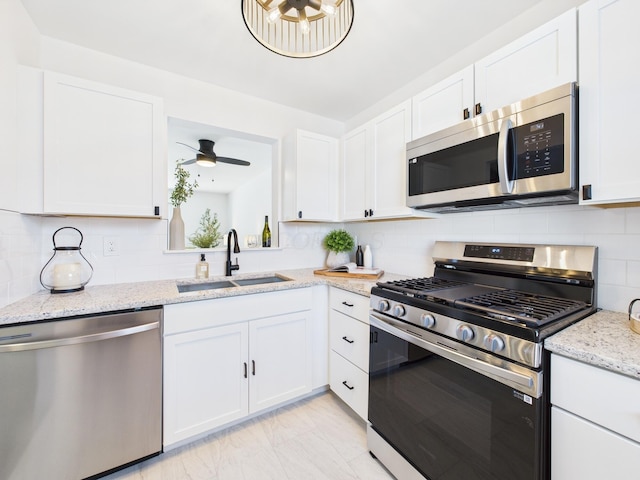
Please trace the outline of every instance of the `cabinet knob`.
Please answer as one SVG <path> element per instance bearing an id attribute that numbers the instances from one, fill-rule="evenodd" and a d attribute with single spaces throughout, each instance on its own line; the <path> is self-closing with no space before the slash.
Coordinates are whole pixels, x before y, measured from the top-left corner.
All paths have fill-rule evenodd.
<path id="1" fill-rule="evenodd" d="M 298 211 L 298 218 L 301 219 L 302 217 L 302 211 Z"/>
<path id="2" fill-rule="evenodd" d="M 582 185 L 582 196 L 583 200 L 591 200 L 592 198 L 592 184 Z"/>
<path id="3" fill-rule="evenodd" d="M 368 217 L 368 210 L 365 209 L 364 212 L 364 216 L 367 217 Z"/>
<path id="4" fill-rule="evenodd" d="M 154 206 L 154 214 L 155 216 L 159 216 L 160 214 L 160 207 L 158 206 Z"/>
<path id="5" fill-rule="evenodd" d="M 476 103 L 478 104 L 475 104 L 475 115 L 478 115 L 482 113 L 482 107 L 480 103 Z"/>
<path id="6" fill-rule="evenodd" d="M 468 108 L 465 108 L 463 111 L 463 120 L 469 119 L 470 117 L 470 112 Z"/>
<path id="7" fill-rule="evenodd" d="M 369 217 L 372 217 L 374 212 L 373 211 L 372 209 L 369 209 Z"/>

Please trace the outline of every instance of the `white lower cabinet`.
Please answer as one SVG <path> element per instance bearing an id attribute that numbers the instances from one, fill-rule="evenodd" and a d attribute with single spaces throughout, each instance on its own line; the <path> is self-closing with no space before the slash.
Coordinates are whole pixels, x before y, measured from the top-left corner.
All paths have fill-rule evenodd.
<path id="1" fill-rule="evenodd" d="M 335 393 L 361 417 L 366 420 L 368 412 L 369 331 L 368 316 L 368 298 L 354 293 L 331 287 L 329 295 L 330 310 L 329 315 L 330 371 L 330 388 Z"/>
<path id="2" fill-rule="evenodd" d="M 165 307 L 164 358 L 164 447 L 169 446 L 207 432 L 220 426 L 308 393 L 312 391 L 312 297 L 311 288 L 307 288 L 170 305 Z"/>
<path id="3" fill-rule="evenodd" d="M 637 401 L 640 396 L 640 381 L 632 378 L 554 354 L 551 361 L 551 385 L 550 390 L 552 407 L 551 426 L 551 480 L 626 480 L 639 477 L 640 467 L 640 407 Z"/>

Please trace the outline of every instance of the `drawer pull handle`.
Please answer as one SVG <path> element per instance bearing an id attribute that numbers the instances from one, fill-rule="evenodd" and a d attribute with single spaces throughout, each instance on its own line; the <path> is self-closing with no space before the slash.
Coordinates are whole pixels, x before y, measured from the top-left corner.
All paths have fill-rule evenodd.
<path id="1" fill-rule="evenodd" d="M 256 373 L 255 362 L 256 361 L 252 360 L 252 374 L 254 377 Z"/>
<path id="2" fill-rule="evenodd" d="M 354 342 L 354 340 L 351 340 L 349 339 L 345 336 L 343 336 L 342 339 L 348 343 L 351 344 L 355 343 Z"/>
<path id="3" fill-rule="evenodd" d="M 353 307 L 354 305 L 355 304 L 351 304 L 345 301 L 343 301 L 342 304 L 348 307 Z"/>
<path id="4" fill-rule="evenodd" d="M 247 362 L 244 362 L 244 378 L 248 378 L 248 367 Z"/>
<path id="5" fill-rule="evenodd" d="M 350 390 L 353 390 L 355 387 L 348 385 L 347 381 L 346 380 L 342 382 L 343 385 Z"/>

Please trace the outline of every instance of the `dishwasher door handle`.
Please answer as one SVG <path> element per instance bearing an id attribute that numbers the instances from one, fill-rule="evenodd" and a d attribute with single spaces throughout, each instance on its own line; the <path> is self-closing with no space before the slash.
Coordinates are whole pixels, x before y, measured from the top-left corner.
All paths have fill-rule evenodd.
<path id="1" fill-rule="evenodd" d="M 48 340 L 0 345 L 0 353 L 24 351 L 65 346 L 69 345 L 94 342 L 131 335 L 159 328 L 159 321 L 149 323 L 116 330 L 108 330 L 90 334 L 59 338 Z"/>

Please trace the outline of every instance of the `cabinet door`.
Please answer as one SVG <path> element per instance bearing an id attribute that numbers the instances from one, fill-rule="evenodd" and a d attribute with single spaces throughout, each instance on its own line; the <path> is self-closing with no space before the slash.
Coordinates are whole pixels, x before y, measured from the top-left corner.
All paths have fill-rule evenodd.
<path id="1" fill-rule="evenodd" d="M 342 176 L 341 180 L 342 188 L 342 220 L 360 220 L 364 218 L 365 209 L 369 208 L 367 204 L 366 191 L 367 177 L 368 173 L 367 164 L 370 152 L 369 130 L 366 125 L 346 134 L 342 140 Z"/>
<path id="2" fill-rule="evenodd" d="M 166 144 L 161 100 L 155 97 L 45 71 L 44 89 L 44 212 L 90 215 L 140 216 L 156 217 L 155 208 L 167 203 L 164 160 Z"/>
<path id="3" fill-rule="evenodd" d="M 236 324 L 168 336 L 164 339 L 164 446 L 169 445 L 248 415 L 248 380 L 244 373 L 248 371 L 248 324 L 244 322 Z"/>
<path id="4" fill-rule="evenodd" d="M 636 125 L 636 116 L 640 106 L 640 91 L 636 85 L 640 69 L 630 56 L 633 49 L 640 41 L 640 31 L 637 27 L 637 20 L 640 16 L 640 2 L 632 0 L 592 0 L 579 8 L 580 76 L 579 142 L 580 158 L 580 185 L 589 188 L 591 195 L 585 198 L 583 189 L 581 204 L 599 204 L 640 201 L 640 163 L 634 160 L 632 153 L 635 149 Z"/>
<path id="5" fill-rule="evenodd" d="M 634 478 L 638 478 L 640 470 L 640 445 L 607 429 L 603 428 L 554 406 L 552 407 L 551 430 L 551 479 L 556 480 L 626 480 Z M 626 400 L 632 402 L 631 398 Z"/>
<path id="6" fill-rule="evenodd" d="M 312 383 L 312 356 L 310 312 L 304 311 L 250 322 L 249 330 L 250 340 L 249 348 L 250 374 L 249 408 L 252 413 L 278 404 L 310 392 Z"/>
<path id="7" fill-rule="evenodd" d="M 381 218 L 407 216 L 413 213 L 411 209 L 406 206 L 407 176 L 406 142 L 410 141 L 411 131 L 411 102 L 407 101 L 373 120 L 371 125 L 373 146 L 371 166 L 373 170 L 369 176 L 371 192 L 367 195 L 370 199 L 369 208 L 373 210 L 371 217 L 376 219 Z"/>
<path id="8" fill-rule="evenodd" d="M 338 162 L 339 156 L 338 139 L 315 133 L 298 130 L 286 140 L 283 156 L 284 173 L 283 184 L 283 208 L 285 220 L 334 221 L 337 217 L 338 193 Z"/>
<path id="9" fill-rule="evenodd" d="M 439 82 L 412 98 L 412 139 L 417 139 L 453 125 L 473 116 L 474 96 L 474 67 L 471 65 L 461 71 Z"/>
<path id="10" fill-rule="evenodd" d="M 482 114 L 537 94 L 556 86 L 577 80 L 577 27 L 576 10 L 572 9 L 479 61 L 475 65 L 475 102 L 481 104 Z"/>

